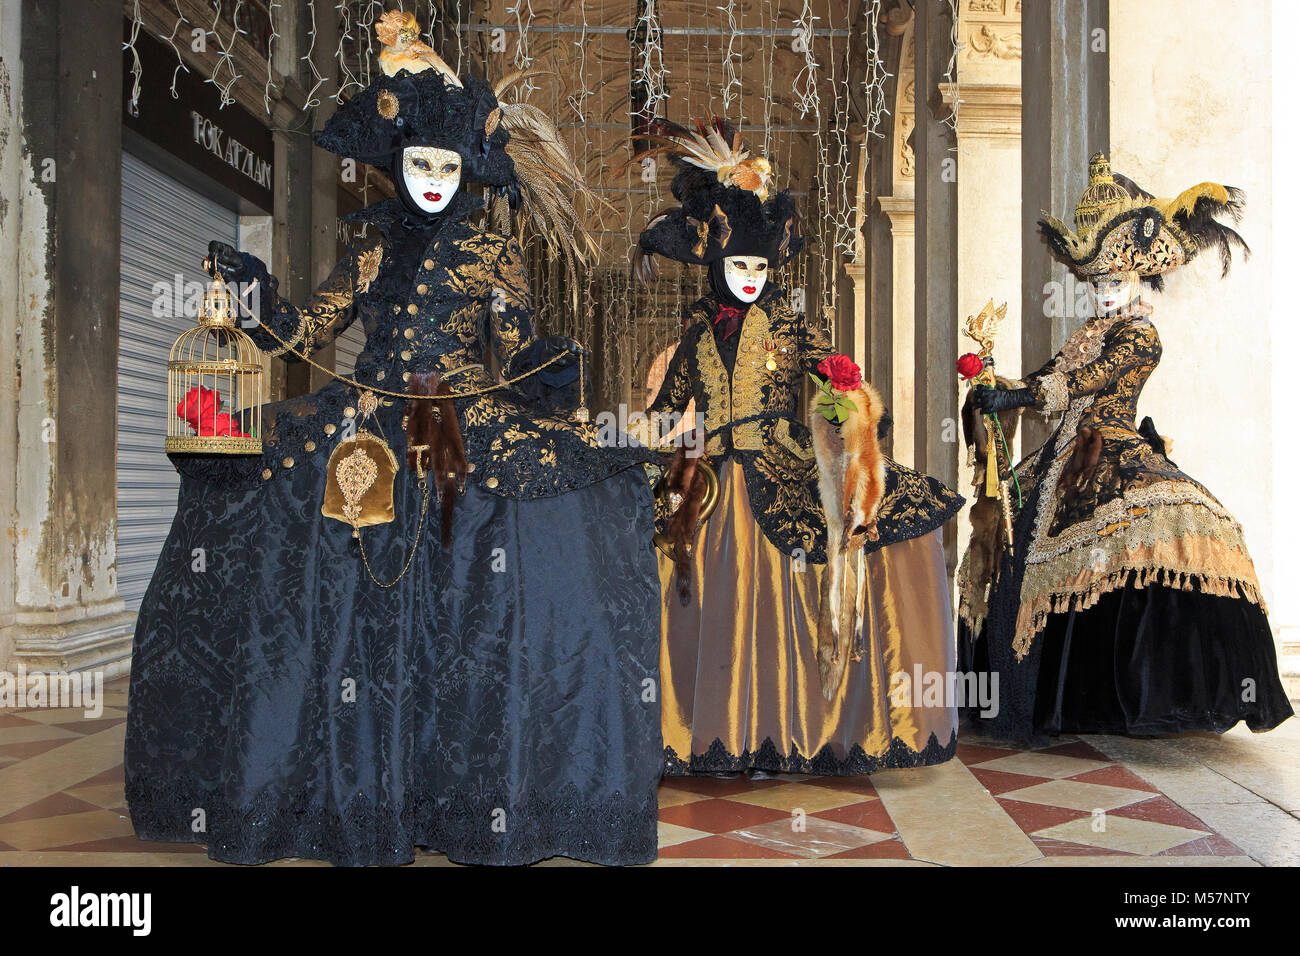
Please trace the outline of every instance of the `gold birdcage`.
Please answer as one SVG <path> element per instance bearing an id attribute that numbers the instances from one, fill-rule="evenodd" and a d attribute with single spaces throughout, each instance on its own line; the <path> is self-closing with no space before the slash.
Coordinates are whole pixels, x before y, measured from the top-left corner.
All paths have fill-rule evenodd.
<path id="1" fill-rule="evenodd" d="M 200 305 L 196 326 L 179 335 L 171 349 L 168 365 L 168 421 L 165 448 L 167 453 L 262 454 L 261 409 L 265 402 L 263 369 L 260 351 L 246 333 L 238 327 L 236 305 L 220 273 L 214 274 Z"/>

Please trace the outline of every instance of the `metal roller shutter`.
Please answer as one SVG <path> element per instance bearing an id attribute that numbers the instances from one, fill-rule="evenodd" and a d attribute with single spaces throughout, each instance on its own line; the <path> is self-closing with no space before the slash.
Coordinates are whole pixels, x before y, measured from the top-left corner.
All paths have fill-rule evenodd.
<path id="1" fill-rule="evenodd" d="M 194 316 L 174 307 L 175 292 L 170 292 L 166 308 L 155 309 L 157 282 L 174 290 L 177 274 L 183 283 L 205 281 L 201 266 L 209 241 L 216 238 L 238 247 L 238 214 L 183 185 L 139 159 L 124 152 L 122 171 L 122 210 L 120 323 L 117 422 L 117 587 L 129 610 L 137 610 L 174 516 L 179 478 L 163 451 L 166 417 L 166 368 L 170 346 L 177 335 L 194 324 Z"/>
<path id="2" fill-rule="evenodd" d="M 342 375 L 351 376 L 355 368 L 356 360 L 364 348 L 366 335 L 363 322 L 357 319 L 335 341 L 335 372 Z"/>

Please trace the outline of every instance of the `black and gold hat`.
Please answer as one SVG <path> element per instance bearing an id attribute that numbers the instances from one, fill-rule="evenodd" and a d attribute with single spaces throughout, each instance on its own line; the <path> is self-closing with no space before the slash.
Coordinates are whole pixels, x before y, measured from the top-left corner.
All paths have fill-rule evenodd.
<path id="1" fill-rule="evenodd" d="M 464 179 L 493 186 L 510 186 L 515 180 L 514 164 L 505 149 L 510 136 L 501 123 L 501 108 L 492 87 L 486 81 L 470 76 L 460 78 L 458 86 L 437 70 L 429 69 L 413 74 L 404 68 L 392 76 L 382 75 L 340 107 L 314 136 L 315 144 L 335 154 L 382 167 L 390 167 L 394 155 L 409 146 L 427 146 L 455 150 L 464 160 Z"/>
<path id="2" fill-rule="evenodd" d="M 1054 255 L 1082 278 L 1136 271 L 1152 288 L 1162 288 L 1162 274 L 1189 262 L 1204 248 L 1218 248 L 1224 276 L 1231 266 L 1231 247 L 1236 244 L 1247 257 L 1250 250 L 1238 232 L 1215 218 L 1227 214 L 1235 224 L 1240 218 L 1246 200 L 1241 190 L 1208 181 L 1189 188 L 1171 200 L 1160 200 L 1122 175 L 1113 173 L 1105 156 L 1097 152 L 1089 163 L 1089 183 L 1075 209 L 1076 233 L 1059 220 L 1046 215 L 1038 224 Z"/>
<path id="3" fill-rule="evenodd" d="M 653 217 L 641 234 L 634 255 L 634 269 L 642 279 L 654 279 L 653 254 L 690 264 L 707 265 L 732 255 L 764 256 L 774 268 L 799 254 L 804 245 L 794 198 L 786 190 L 769 195 L 774 176 L 770 162 L 761 157 L 754 157 L 732 128 L 717 118 L 710 128 L 700 123 L 694 131 L 658 118 L 647 133 L 637 137 L 651 144 L 633 157 L 634 161 L 666 154 L 678 168 L 670 188 L 681 205 Z"/>

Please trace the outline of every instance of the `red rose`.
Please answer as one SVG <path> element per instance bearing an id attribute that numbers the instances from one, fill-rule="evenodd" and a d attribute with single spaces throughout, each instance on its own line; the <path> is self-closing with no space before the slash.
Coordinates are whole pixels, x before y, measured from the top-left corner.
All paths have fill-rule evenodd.
<path id="1" fill-rule="evenodd" d="M 236 418 L 230 414 L 218 411 L 221 401 L 219 391 L 196 385 L 188 391 L 176 409 L 176 414 L 186 421 L 198 437 L 249 437 L 240 429 Z"/>
<path id="2" fill-rule="evenodd" d="M 979 374 L 984 369 L 984 362 L 979 356 L 973 353 L 966 353 L 959 357 L 956 363 L 956 367 L 958 372 L 964 380 L 970 380 Z"/>
<path id="3" fill-rule="evenodd" d="M 821 361 L 817 367 L 820 374 L 831 382 L 832 387 L 840 391 L 852 391 L 862 388 L 862 376 L 860 368 L 846 355 L 838 354 L 829 356 Z"/>
<path id="4" fill-rule="evenodd" d="M 200 430 L 200 422 L 212 422 L 220 403 L 220 396 L 215 390 L 196 385 L 188 391 L 176 408 L 176 414 L 190 425 L 197 434 Z"/>
<path id="5" fill-rule="evenodd" d="M 225 436 L 241 438 L 248 437 L 238 426 L 237 418 L 227 413 L 218 413 L 211 421 L 211 429 L 205 424 L 201 437 L 206 437 L 210 435 L 214 437 L 221 437 Z"/>

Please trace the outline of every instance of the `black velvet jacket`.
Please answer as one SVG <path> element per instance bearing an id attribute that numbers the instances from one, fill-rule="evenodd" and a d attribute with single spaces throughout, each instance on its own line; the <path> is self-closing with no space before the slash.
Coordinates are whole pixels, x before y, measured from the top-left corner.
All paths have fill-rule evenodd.
<path id="1" fill-rule="evenodd" d="M 298 307 L 278 294 L 276 282 L 261 262 L 245 254 L 246 281 L 261 280 L 261 326 L 249 330 L 257 345 L 272 352 L 282 340 L 305 354 L 327 345 L 358 319 L 365 325 L 366 343 L 352 376 L 361 386 L 401 393 L 412 372 L 440 371 L 454 392 L 491 388 L 497 382 L 486 366 L 491 348 L 505 377 L 517 377 L 539 361 L 532 324 L 528 278 L 521 248 L 515 239 L 491 233 L 465 219 L 483 205 L 480 198 L 461 192 L 439 217 L 410 216 L 397 200 L 384 200 L 354 213 L 351 219 L 369 224 L 368 235 L 354 240 L 329 276 L 305 303 Z M 555 496 L 593 483 L 639 462 L 656 460 L 648 449 L 626 442 L 607 448 L 597 424 L 578 422 L 570 412 L 533 404 L 519 388 L 503 388 L 459 398 L 455 401 L 473 481 L 494 494 L 517 499 Z M 356 414 L 359 389 L 336 380 L 312 396 L 311 412 L 268 416 L 264 480 L 287 467 L 301 467 L 319 457 L 322 468 L 333 447 L 337 423 Z M 399 422 L 404 399 L 380 394 L 383 429 L 399 458 L 405 445 Z"/>
<path id="2" fill-rule="evenodd" d="M 809 429 L 801 420 L 802 384 L 807 373 L 834 351 L 825 335 L 788 307 L 781 288 L 768 285 L 741 322 L 734 370 L 728 375 L 712 329 L 718 303 L 712 292 L 691 306 L 686 313 L 688 325 L 668 367 L 661 389 L 649 406 L 650 412 L 683 411 L 694 398 L 697 421 L 704 423 L 706 453 L 716 459 L 733 454 L 742 465 L 752 509 L 768 540 L 786 555 L 799 552 L 815 563 L 826 562 L 826 527 L 818 487 L 818 470 Z M 886 458 L 886 491 L 879 510 L 880 539 L 867 545 L 869 551 L 928 533 L 954 516 L 965 500 L 938 481 Z"/>

